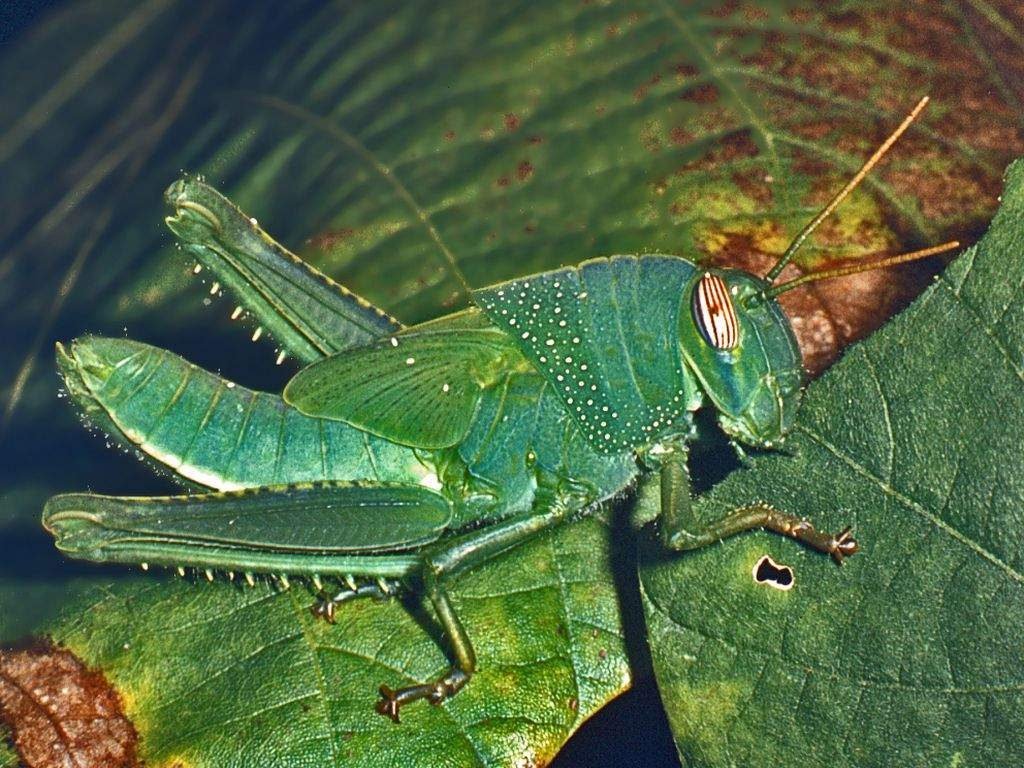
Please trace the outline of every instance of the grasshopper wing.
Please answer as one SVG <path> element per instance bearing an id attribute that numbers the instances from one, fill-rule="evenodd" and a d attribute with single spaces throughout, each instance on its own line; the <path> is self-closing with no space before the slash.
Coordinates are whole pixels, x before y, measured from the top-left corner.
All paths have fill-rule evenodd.
<path id="1" fill-rule="evenodd" d="M 423 486 L 400 484 L 321 483 L 302 485 L 269 486 L 238 491 L 163 497 L 118 497 L 89 494 L 64 494 L 48 500 L 43 515 L 43 525 L 56 536 L 58 548 L 80 558 L 108 562 L 190 563 L 202 558 L 199 553 L 223 553 L 234 567 L 243 568 L 246 552 L 274 552 L 300 555 L 387 552 L 406 550 L 434 541 L 443 533 L 451 518 L 451 506 L 443 496 Z"/>
<path id="2" fill-rule="evenodd" d="M 484 389 L 496 383 L 502 370 L 521 357 L 499 330 L 474 328 L 416 331 L 399 334 L 374 344 L 340 353 L 306 368 L 291 380 L 283 392 L 286 401 L 307 415 L 340 420 L 396 443 L 424 449 L 444 448 L 462 441 L 472 422 Z"/>

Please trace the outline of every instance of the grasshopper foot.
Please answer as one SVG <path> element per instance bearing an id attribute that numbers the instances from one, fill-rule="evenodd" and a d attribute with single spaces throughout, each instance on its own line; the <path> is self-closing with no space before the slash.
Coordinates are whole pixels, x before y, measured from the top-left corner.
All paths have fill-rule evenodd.
<path id="1" fill-rule="evenodd" d="M 330 624 L 335 623 L 335 617 L 338 606 L 353 599 L 368 597 L 381 601 L 388 600 L 396 594 L 401 585 L 398 581 L 380 579 L 380 580 L 356 586 L 346 586 L 333 596 L 324 590 L 320 591 L 316 601 L 310 606 L 310 610 L 315 617 L 322 618 Z"/>
<path id="2" fill-rule="evenodd" d="M 828 534 L 818 530 L 807 520 L 800 520 L 794 523 L 788 516 L 782 516 L 768 524 L 771 529 L 784 534 L 804 543 L 821 552 L 830 555 L 837 565 L 842 565 L 846 558 L 856 554 L 859 550 L 859 545 L 852 535 L 852 526 L 847 526 L 837 535 Z"/>
<path id="3" fill-rule="evenodd" d="M 385 685 L 380 686 L 379 691 L 381 698 L 376 705 L 376 711 L 396 723 L 400 723 L 400 710 L 406 704 L 423 699 L 435 706 L 459 692 L 469 679 L 469 675 L 457 668 L 452 668 L 447 674 L 433 682 L 405 687 L 394 690 Z"/>
<path id="4" fill-rule="evenodd" d="M 316 601 L 310 606 L 310 610 L 313 615 L 324 620 L 330 624 L 334 624 L 336 609 L 339 602 L 322 590 L 318 595 Z"/>
<path id="5" fill-rule="evenodd" d="M 852 535 L 852 527 L 848 526 L 837 536 L 832 538 L 829 544 L 828 552 L 836 563 L 840 565 L 843 563 L 845 558 L 851 556 L 859 551 L 859 545 Z"/>

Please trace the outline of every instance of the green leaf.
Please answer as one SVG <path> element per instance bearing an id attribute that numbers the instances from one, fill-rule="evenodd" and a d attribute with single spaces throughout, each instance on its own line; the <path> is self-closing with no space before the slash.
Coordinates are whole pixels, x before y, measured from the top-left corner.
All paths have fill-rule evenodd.
<path id="1" fill-rule="evenodd" d="M 0 725 L 0 768 L 19 768 L 19 759 L 13 747 L 8 746 L 7 740 L 11 737 L 5 726 Z"/>
<path id="2" fill-rule="evenodd" d="M 438 707 L 409 707 L 398 726 L 373 712 L 377 686 L 423 681 L 444 671 L 448 662 L 438 644 L 438 632 L 427 605 L 360 601 L 344 605 L 334 626 L 316 619 L 308 609 L 313 594 L 299 586 L 283 593 L 263 583 L 252 589 L 220 582 L 199 583 L 155 577 L 122 582 L 101 600 L 84 600 L 53 635 L 90 666 L 98 667 L 121 694 L 128 715 L 140 733 L 142 755 L 147 766 L 321 765 L 376 766 L 386 763 L 463 766 L 515 764 L 518 759 L 545 765 L 580 722 L 629 683 L 614 590 L 607 576 L 607 528 L 593 519 L 527 544 L 513 556 L 496 559 L 459 580 L 453 599 L 481 658 L 480 671 L 459 695 Z"/>
<path id="3" fill-rule="evenodd" d="M 747 535 L 694 555 L 658 562 L 651 553 L 641 572 L 650 644 L 661 691 L 684 763 L 697 766 L 770 765 L 831 766 L 1018 766 L 1024 749 L 1024 449 L 1024 161 L 1009 169 L 1002 206 L 985 239 L 962 255 L 912 307 L 868 340 L 849 350 L 843 360 L 809 388 L 788 449 L 796 456 L 770 455 L 726 480 L 697 503 L 708 519 L 756 498 L 837 529 L 852 522 L 863 551 L 841 568 L 795 544 L 765 534 Z M 754 582 L 751 569 L 764 554 L 794 569 L 795 587 L 783 592 Z"/>

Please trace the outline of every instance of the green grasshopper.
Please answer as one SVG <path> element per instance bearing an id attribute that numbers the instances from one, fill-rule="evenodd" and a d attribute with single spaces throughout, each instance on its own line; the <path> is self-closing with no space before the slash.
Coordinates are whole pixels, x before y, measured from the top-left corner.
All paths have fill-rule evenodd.
<path id="1" fill-rule="evenodd" d="M 439 704 L 467 684 L 477 665 L 473 646 L 447 595 L 449 579 L 557 524 L 593 512 L 649 475 L 661 479 L 660 537 L 669 550 L 692 550 L 751 529 L 764 528 L 795 539 L 841 562 L 859 548 L 848 527 L 835 536 L 760 502 L 739 508 L 711 524 L 699 522 L 691 507 L 688 448 L 696 438 L 693 414 L 705 405 L 715 409 L 721 430 L 735 442 L 765 449 L 780 447 L 800 402 L 803 373 L 797 340 L 775 297 L 804 283 L 909 261 L 957 247 L 953 242 L 856 266 L 809 274 L 777 285 L 774 281 L 812 230 L 852 191 L 923 108 L 925 98 L 852 179 L 800 233 L 764 279 L 740 270 L 701 267 L 679 256 L 649 255 L 604 258 L 475 290 L 471 308 L 408 328 L 288 253 L 227 199 L 199 180 L 185 177 L 167 189 L 168 225 L 188 251 L 242 301 L 265 328 L 306 366 L 288 383 L 281 398 L 235 386 L 168 353 L 130 340 L 88 337 L 57 348 L 58 364 L 71 394 L 93 423 L 203 490 L 182 496 L 137 498 L 65 493 L 48 501 L 42 518 L 62 552 L 95 561 L 200 569 L 211 579 L 215 572 L 274 575 L 287 587 L 289 577 L 304 577 L 321 592 L 314 612 L 333 622 L 336 606 L 359 596 L 387 597 L 401 587 L 423 590 L 448 638 L 453 665 L 435 681 L 394 690 L 382 685 L 376 710 L 398 722 L 401 707 L 417 699 Z M 324 578 L 339 588 L 325 592 Z"/>

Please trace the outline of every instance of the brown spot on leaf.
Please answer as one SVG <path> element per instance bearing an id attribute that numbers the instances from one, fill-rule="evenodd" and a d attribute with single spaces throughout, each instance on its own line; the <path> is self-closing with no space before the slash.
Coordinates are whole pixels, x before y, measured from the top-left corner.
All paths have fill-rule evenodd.
<path id="1" fill-rule="evenodd" d="M 510 112 L 504 115 L 504 126 L 507 131 L 511 132 L 517 130 L 520 124 L 520 120 L 516 114 Z"/>
<path id="2" fill-rule="evenodd" d="M 451 130 L 447 130 L 444 134 L 444 139 L 447 141 L 451 141 L 455 139 L 456 135 L 455 131 Z"/>
<path id="3" fill-rule="evenodd" d="M 451 307 L 457 304 L 460 299 L 463 298 L 463 294 L 461 290 L 452 291 L 452 292 L 441 300 L 441 306 L 447 308 Z"/>
<path id="4" fill-rule="evenodd" d="M 669 137 L 672 143 L 678 145 L 686 145 L 693 141 L 694 137 L 692 133 L 687 130 L 682 126 L 676 126 L 671 129 Z"/>
<path id="5" fill-rule="evenodd" d="M 529 144 L 533 144 L 534 145 L 543 143 L 544 139 L 541 135 L 531 135 L 527 140 Z"/>
<path id="6" fill-rule="evenodd" d="M 119 696 L 99 672 L 88 670 L 72 653 L 48 644 L 25 649 L 0 651 L 0 716 L 13 733 L 15 746 L 24 765 L 29 768 L 136 768 L 139 764 L 136 754 L 138 736 L 132 724 L 124 714 Z"/>
<path id="7" fill-rule="evenodd" d="M 501 175 L 496 181 L 496 185 L 500 187 L 506 187 L 510 185 L 511 181 L 510 177 L 506 175 Z"/>
<path id="8" fill-rule="evenodd" d="M 516 176 L 519 181 L 525 181 L 531 177 L 534 171 L 534 166 L 527 160 L 523 160 L 517 167 Z"/>
<path id="9" fill-rule="evenodd" d="M 312 247 L 321 250 L 329 250 L 341 243 L 351 238 L 356 233 L 356 229 L 346 227 L 335 230 L 328 230 L 318 234 L 314 235 L 307 239 L 307 244 Z"/>
<path id="10" fill-rule="evenodd" d="M 732 179 L 734 183 L 746 196 L 753 200 L 763 209 L 767 209 L 773 198 L 771 187 L 763 173 L 756 173 L 747 171 L 732 173 Z"/>
<path id="11" fill-rule="evenodd" d="M 606 36 L 610 38 L 616 36 L 619 32 L 619 28 L 617 24 L 607 25 L 606 32 Z"/>
<path id="12" fill-rule="evenodd" d="M 751 5 L 745 5 L 742 9 L 742 14 L 745 20 L 753 22 L 762 21 L 767 19 L 769 15 L 766 9 Z"/>
<path id="13" fill-rule="evenodd" d="M 674 65 L 674 73 L 681 78 L 688 78 L 696 76 L 699 72 L 699 69 L 693 65 L 685 62 L 681 62 Z"/>
<path id="14" fill-rule="evenodd" d="M 744 131 L 727 135 L 720 143 L 723 162 L 729 162 L 737 159 L 754 157 L 758 155 L 760 150 L 748 131 Z"/>
<path id="15" fill-rule="evenodd" d="M 740 5 L 739 0 L 728 0 L 725 2 L 714 5 L 705 12 L 707 16 L 718 18 L 727 18 L 736 12 Z"/>
<path id="16" fill-rule="evenodd" d="M 794 8 L 787 11 L 788 18 L 796 24 L 805 24 L 809 22 L 811 18 L 811 13 L 809 9 L 805 8 Z"/>
<path id="17" fill-rule="evenodd" d="M 819 141 L 829 135 L 835 127 L 833 122 L 826 120 L 813 120 L 806 123 L 793 125 L 791 129 L 793 133 L 805 139 L 815 141 Z"/>
<path id="18" fill-rule="evenodd" d="M 844 11 L 830 14 L 826 19 L 826 23 L 837 31 L 854 32 L 862 37 L 866 37 L 870 35 L 872 31 L 872 23 L 865 13 L 855 10 L 846 10 Z"/>
<path id="19" fill-rule="evenodd" d="M 995 208 L 1002 187 L 993 177 L 969 172 L 970 168 L 958 163 L 950 162 L 946 173 L 924 172 L 911 168 L 889 171 L 886 175 L 889 182 L 902 193 L 918 199 L 921 213 L 930 220 L 959 219 L 963 212 L 977 205 L 982 200 Z"/>
<path id="20" fill-rule="evenodd" d="M 685 164 L 677 171 L 677 175 L 685 174 L 694 171 L 707 171 L 736 160 L 754 157 L 759 154 L 759 148 L 752 138 L 748 129 L 727 135 L 707 150 L 704 155 Z"/>
<path id="21" fill-rule="evenodd" d="M 661 82 L 661 74 L 656 74 L 646 82 L 637 87 L 634 92 L 634 99 L 638 101 L 642 100 L 647 94 L 650 88 Z"/>
<path id="22" fill-rule="evenodd" d="M 713 84 L 709 83 L 705 83 L 687 89 L 679 95 L 679 99 L 695 103 L 702 104 L 712 103 L 718 100 L 720 94 L 717 87 Z"/>

